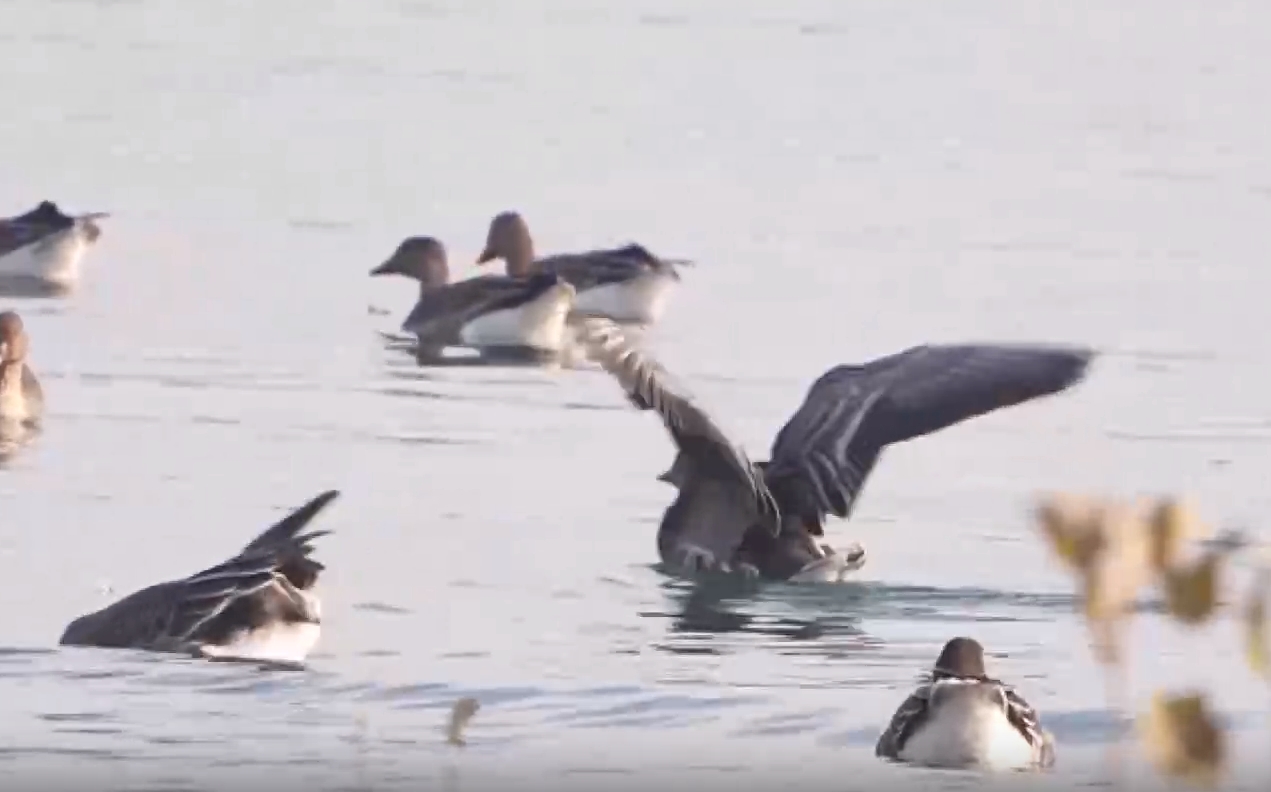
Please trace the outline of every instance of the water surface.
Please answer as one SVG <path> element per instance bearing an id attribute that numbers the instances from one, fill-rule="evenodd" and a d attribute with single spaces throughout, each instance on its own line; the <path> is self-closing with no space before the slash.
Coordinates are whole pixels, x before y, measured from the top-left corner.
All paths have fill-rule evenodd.
<path id="1" fill-rule="evenodd" d="M 51 407 L 46 431 L 0 472 L 0 574 L 7 599 L 0 653 L 4 702 L 0 776 L 90 779 L 122 789 L 210 789 L 267 775 L 312 788 L 510 788 L 538 778 L 559 788 L 735 787 L 754 778 L 808 789 L 921 779 L 932 788 L 965 789 L 975 778 L 894 768 L 872 758 L 876 735 L 946 637 L 972 633 L 992 649 L 991 664 L 1041 709 L 1060 742 L 1060 765 L 1039 787 L 1099 782 L 1107 743 L 1119 729 L 1073 613 L 1070 585 L 1035 538 L 1027 512 L 1039 489 L 1190 493 L 1216 521 L 1260 528 L 1271 435 L 1271 351 L 1266 340 L 1266 219 L 1271 203 L 1265 6 L 1251 2 L 1007 3 L 631 1 L 337 2 L 9 1 L 0 4 L 2 205 L 13 214 L 48 196 L 72 209 L 113 211 L 79 294 L 65 301 L 3 300 L 24 313 Z M 489 216 L 508 207 L 524 211 L 545 250 L 640 240 L 659 252 L 700 260 L 649 344 L 757 456 L 821 370 L 930 340 L 1041 339 L 1091 343 L 1105 352 L 1089 382 L 1067 396 L 1004 412 L 888 452 L 850 525 L 832 527 L 834 541 L 864 541 L 871 557 L 857 584 L 834 590 L 694 591 L 651 567 L 670 445 L 654 418 L 629 411 L 614 383 L 594 371 L 423 369 L 381 341 L 410 307 L 411 285 L 366 275 L 408 233 L 444 238 L 460 276 L 471 274 Z M 323 518 L 327 629 L 309 671 L 285 672 L 53 646 L 66 620 L 156 579 L 193 572 L 227 555 L 288 508 L 331 486 L 345 494 Z M 1262 788 L 1269 691 L 1243 668 L 1230 619 L 1195 641 L 1149 612 L 1137 624 L 1130 700 L 1142 707 L 1155 685 L 1207 685 L 1232 728 L 1240 784 Z M 441 742 L 446 708 L 464 694 L 483 702 L 462 752 Z"/>

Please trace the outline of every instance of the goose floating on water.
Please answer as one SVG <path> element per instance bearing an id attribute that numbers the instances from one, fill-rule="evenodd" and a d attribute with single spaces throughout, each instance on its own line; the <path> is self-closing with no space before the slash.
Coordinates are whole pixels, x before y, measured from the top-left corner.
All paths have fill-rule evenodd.
<path id="1" fill-rule="evenodd" d="M 573 313 L 578 317 L 593 316 L 609 318 L 619 323 L 649 325 L 657 322 L 663 313 L 670 294 L 681 278 L 676 265 L 686 265 L 689 261 L 660 259 L 636 243 L 614 248 L 554 255 L 536 259 L 533 242 L 526 220 L 516 212 L 508 211 L 496 215 L 490 223 L 484 248 L 477 261 L 479 265 L 499 259 L 505 261 L 507 274 L 516 277 L 525 277 L 538 273 L 556 273 L 578 290 Z"/>
<path id="2" fill-rule="evenodd" d="M 24 214 L 0 219 L 0 291 L 20 296 L 48 296 L 68 293 L 76 287 L 80 277 L 81 263 L 86 253 L 97 241 L 102 234 L 99 221 L 108 217 L 107 213 L 98 212 L 75 216 L 65 215 L 55 203 L 46 200 Z"/>
<path id="3" fill-rule="evenodd" d="M 29 342 L 21 317 L 13 311 L 0 312 L 0 420 L 28 423 L 39 422 L 45 409 L 43 391 L 39 381 L 27 361 Z"/>
<path id="4" fill-rule="evenodd" d="M 567 327 L 567 318 L 574 304 L 575 289 L 552 273 L 526 278 L 499 276 L 485 276 L 450 282 L 446 249 L 439 240 L 427 236 L 406 238 L 389 258 L 370 272 L 372 276 L 398 274 L 420 281 L 420 297 L 402 325 L 402 329 L 419 337 L 421 358 L 438 357 L 446 347 L 464 346 L 484 351 L 525 351 L 547 357 L 557 356 L 573 342 L 573 334 Z"/>
<path id="5" fill-rule="evenodd" d="M 985 344 L 919 346 L 860 365 L 840 365 L 828 371 L 811 386 L 802 405 L 777 434 L 768 462 L 753 463 L 691 398 L 671 385 L 666 370 L 628 341 L 621 328 L 606 319 L 588 319 L 579 334 L 589 356 L 618 380 L 634 407 L 657 411 L 678 449 L 672 467 L 658 478 L 678 488 L 677 496 L 663 515 L 658 534 L 658 550 L 665 563 L 692 571 L 715 570 L 774 580 L 833 581 L 864 564 L 864 550 L 858 544 L 842 554 L 814 540 L 824 535 L 823 521 L 829 514 L 846 520 L 886 446 L 925 435 L 979 415 L 1068 389 L 1083 378 L 1094 355 L 1091 350 L 1058 346 Z"/>
<path id="6" fill-rule="evenodd" d="M 1011 687 L 986 675 L 983 646 L 972 638 L 958 637 L 947 642 L 927 679 L 901 704 L 875 746 L 875 756 L 920 765 L 950 768 L 976 767 L 987 770 L 1014 770 L 1053 766 L 1055 756 L 1053 737 L 1041 728 L 1036 711 Z"/>
<path id="7" fill-rule="evenodd" d="M 333 490 L 322 493 L 268 529 L 229 560 L 183 579 L 158 583 L 134 593 L 102 609 L 73 620 L 58 641 L 62 645 L 182 652 L 209 658 L 264 660 L 301 664 L 319 639 L 322 609 L 314 588 L 324 566 L 311 557 L 312 541 L 331 532 L 323 530 L 303 532 L 309 523 L 340 494 Z"/>

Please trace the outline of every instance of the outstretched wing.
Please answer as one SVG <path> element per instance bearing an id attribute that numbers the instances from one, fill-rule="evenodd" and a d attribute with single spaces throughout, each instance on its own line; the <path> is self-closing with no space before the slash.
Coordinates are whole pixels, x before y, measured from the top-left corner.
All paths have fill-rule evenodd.
<path id="1" fill-rule="evenodd" d="M 768 482 L 783 509 L 817 522 L 827 514 L 846 518 L 885 446 L 925 435 L 982 414 L 1068 389 L 1081 380 L 1095 354 L 1089 349 L 1043 345 L 923 345 L 858 366 L 839 366 L 825 373 L 811 387 L 802 405 L 777 435 L 768 467 Z"/>
<path id="2" fill-rule="evenodd" d="M 930 692 L 930 685 L 923 685 L 910 694 L 895 712 L 888 726 L 880 736 L 875 746 L 875 756 L 898 760 L 900 752 L 909 738 L 927 715 Z"/>
<path id="3" fill-rule="evenodd" d="M 678 454 L 674 467 L 680 478 L 680 496 L 664 518 L 662 534 L 675 542 L 707 551 L 719 561 L 727 561 L 750 527 L 760 524 L 776 534 L 781 517 L 761 472 L 692 399 L 674 387 L 665 369 L 630 343 L 616 323 L 606 319 L 589 319 L 582 323 L 580 337 L 590 357 L 618 380 L 634 407 L 657 412 L 676 445 Z"/>

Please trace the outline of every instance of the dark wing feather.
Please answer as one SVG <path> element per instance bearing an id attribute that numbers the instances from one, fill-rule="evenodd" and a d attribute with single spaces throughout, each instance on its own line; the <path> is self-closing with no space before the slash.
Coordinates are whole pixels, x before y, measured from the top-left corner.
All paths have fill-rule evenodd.
<path id="1" fill-rule="evenodd" d="M 494 275 L 474 277 L 424 292 L 402 324 L 402 330 L 416 334 L 420 338 L 444 344 L 454 342 L 458 337 L 460 329 L 475 318 L 494 311 L 514 308 L 532 301 L 557 284 L 560 280 L 556 275 L 549 275 L 528 278 Z"/>
<path id="2" fill-rule="evenodd" d="M 629 244 L 620 247 L 554 255 L 539 259 L 536 264 L 540 271 L 554 273 L 568 281 L 580 291 L 602 285 L 625 282 L 649 271 L 664 273 L 678 280 L 680 276 L 675 265 L 688 262 L 673 262 L 659 258 L 639 244 Z"/>
<path id="3" fill-rule="evenodd" d="M 758 468 L 690 398 L 673 387 L 664 368 L 634 347 L 610 319 L 590 319 L 583 323 L 580 338 L 590 357 L 618 380 L 632 404 L 641 409 L 657 412 L 680 452 L 676 464 L 683 478 L 680 496 L 664 518 L 664 535 L 711 552 L 718 560 L 727 560 L 748 529 L 758 523 L 774 533 L 779 529 L 780 514 Z"/>
<path id="4" fill-rule="evenodd" d="M 304 534 L 300 533 L 317 515 L 339 496 L 339 490 L 328 490 L 315 497 L 305 504 L 289 513 L 286 517 L 264 531 L 243 548 L 243 555 L 256 551 L 291 544 L 306 550 L 311 549 L 308 543 L 319 536 L 328 534 L 330 531 L 320 531 Z"/>
<path id="5" fill-rule="evenodd" d="M 178 643 L 196 634 L 200 627 L 222 612 L 235 600 L 255 593 L 272 584 L 281 561 L 282 547 L 272 547 L 247 552 L 216 566 L 195 574 L 180 582 L 172 597 L 168 620 L 164 632 L 168 639 Z"/>
<path id="6" fill-rule="evenodd" d="M 919 346 L 860 366 L 839 366 L 827 372 L 812 385 L 802 405 L 776 437 L 767 471 L 769 484 L 783 509 L 817 520 L 827 514 L 846 518 L 885 446 L 925 435 L 991 411 L 1063 391 L 1081 380 L 1095 354 L 1089 349 L 1039 345 L 980 344 Z"/>
<path id="7" fill-rule="evenodd" d="M 276 563 L 271 556 L 265 555 L 246 560 L 236 558 L 180 581 L 163 582 L 138 591 L 102 609 L 78 618 L 66 627 L 59 644 L 119 648 L 175 648 L 180 641 L 239 597 L 256 591 L 273 582 Z"/>
<path id="8" fill-rule="evenodd" d="M 894 714 L 888 726 L 880 736 L 876 744 L 875 751 L 876 756 L 895 760 L 899 760 L 899 754 L 910 737 L 926 716 L 929 702 L 930 685 L 923 685 L 906 698 Z"/>

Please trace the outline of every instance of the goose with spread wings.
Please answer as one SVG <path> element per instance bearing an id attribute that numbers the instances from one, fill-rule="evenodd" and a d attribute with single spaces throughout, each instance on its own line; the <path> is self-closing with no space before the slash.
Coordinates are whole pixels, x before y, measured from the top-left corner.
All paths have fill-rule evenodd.
<path id="1" fill-rule="evenodd" d="M 229 560 L 182 579 L 162 582 L 133 593 L 102 609 L 74 619 L 58 641 L 62 645 L 188 653 L 207 658 L 264 660 L 301 664 L 319 638 L 322 610 L 314 588 L 324 565 L 311 557 L 314 540 L 331 532 L 324 530 L 305 531 L 307 525 L 340 494 L 333 490 L 320 494 L 265 531 Z"/>
<path id="2" fill-rule="evenodd" d="M 819 542 L 827 515 L 848 519 L 870 474 L 887 446 L 926 435 L 976 416 L 1066 390 L 1082 380 L 1095 354 L 1090 349 L 1053 345 L 999 344 L 922 345 L 860 365 L 839 365 L 815 380 L 800 407 L 776 436 L 768 461 L 753 462 L 693 399 L 676 387 L 663 367 L 631 343 L 617 324 L 599 318 L 586 320 L 580 337 L 590 357 L 618 380 L 634 407 L 658 413 L 678 449 L 672 466 L 658 478 L 678 488 L 677 496 L 662 516 L 657 546 L 664 562 L 692 571 L 715 570 L 775 580 L 838 580 L 864 563 L 864 550 L 858 544 L 839 552 Z"/>

